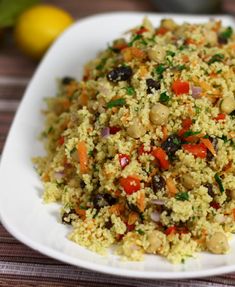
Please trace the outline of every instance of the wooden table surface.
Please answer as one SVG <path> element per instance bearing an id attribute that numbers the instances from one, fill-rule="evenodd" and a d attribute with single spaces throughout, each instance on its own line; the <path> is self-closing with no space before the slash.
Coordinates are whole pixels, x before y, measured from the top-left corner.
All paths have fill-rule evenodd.
<path id="1" fill-rule="evenodd" d="M 63 264 L 40 254 L 20 243 L 9 234 L 0 223 L 0 286 L 103 286 L 107 286 L 111 284 L 113 286 L 209 286 L 235 286 L 235 275 L 222 276 L 197 280 L 187 280 L 180 282 L 177 280 L 171 282 L 151 280 L 134 280 L 122 279 L 105 275 L 98 275 L 96 273 Z M 11 37 L 7 37 L 6 41 L 0 44 L 0 154 L 2 151 L 7 133 L 18 105 L 24 92 L 25 88 L 38 64 L 20 53 L 16 48 Z M 154 11 L 155 8 L 151 1 L 145 0 L 92 0 L 88 1 L 76 0 L 50 0 L 45 2 L 57 5 L 67 10 L 77 19 L 96 13 L 112 11 Z M 226 6 L 229 11 L 235 10 L 235 3 L 228 0 Z"/>

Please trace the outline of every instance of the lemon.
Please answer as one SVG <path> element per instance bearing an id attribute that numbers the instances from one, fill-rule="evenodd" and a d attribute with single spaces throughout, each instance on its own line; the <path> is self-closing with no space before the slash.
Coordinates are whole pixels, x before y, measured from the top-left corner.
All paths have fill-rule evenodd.
<path id="1" fill-rule="evenodd" d="M 61 9 L 51 5 L 42 4 L 31 7 L 20 15 L 16 23 L 14 34 L 16 43 L 23 52 L 28 55 L 35 59 L 39 59 L 45 52 L 52 43 L 73 21 L 72 17 L 68 13 Z"/>

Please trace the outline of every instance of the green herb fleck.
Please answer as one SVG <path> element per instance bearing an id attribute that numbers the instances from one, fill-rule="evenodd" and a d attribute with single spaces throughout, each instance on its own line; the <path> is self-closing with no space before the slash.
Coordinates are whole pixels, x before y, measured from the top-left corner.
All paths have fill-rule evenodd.
<path id="1" fill-rule="evenodd" d="M 218 173 L 217 172 L 214 176 L 215 179 L 218 185 L 221 192 L 222 193 L 225 191 L 223 185 L 222 180 Z"/>
<path id="2" fill-rule="evenodd" d="M 93 156 L 94 154 L 94 150 L 89 150 L 88 154 L 89 156 Z"/>
<path id="3" fill-rule="evenodd" d="M 74 146 L 70 152 L 70 156 L 71 155 L 75 152 L 76 152 L 77 148 L 76 150 L 76 146 L 75 148 Z"/>
<path id="4" fill-rule="evenodd" d="M 189 196 L 188 192 L 179 192 L 181 193 L 177 193 L 175 197 L 177 201 L 178 200 L 183 201 L 189 200 Z"/>
<path id="5" fill-rule="evenodd" d="M 160 96 L 159 100 L 161 103 L 165 103 L 169 101 L 170 100 L 170 96 L 168 96 L 166 92 L 164 92 L 160 94 Z"/>
<path id="6" fill-rule="evenodd" d="M 197 115 L 201 112 L 201 108 L 197 106 L 195 106 L 195 110 Z"/>
<path id="7" fill-rule="evenodd" d="M 178 71 L 182 71 L 182 70 L 186 69 L 186 66 L 184 65 L 179 65 L 175 67 Z"/>
<path id="8" fill-rule="evenodd" d="M 49 134 L 55 131 L 54 130 L 54 129 L 51 125 L 48 129 L 47 133 Z"/>
<path id="9" fill-rule="evenodd" d="M 181 47 L 180 45 L 178 49 L 181 51 L 183 50 L 188 46 L 184 45 L 181 45 Z"/>
<path id="10" fill-rule="evenodd" d="M 159 75 L 161 76 L 163 73 L 167 68 L 168 67 L 166 67 L 162 64 L 158 65 L 155 69 L 155 72 Z"/>
<path id="11" fill-rule="evenodd" d="M 167 57 L 168 56 L 174 57 L 176 53 L 172 51 L 168 50 L 166 52 Z"/>
<path id="12" fill-rule="evenodd" d="M 126 93 L 129 95 L 134 95 L 135 93 L 135 89 L 133 87 L 129 86 L 130 87 L 125 87 Z"/>
<path id="13" fill-rule="evenodd" d="M 224 59 L 224 55 L 219 53 L 214 55 L 213 55 L 209 61 L 208 62 L 209 65 L 211 65 L 211 64 L 216 62 L 220 62 Z"/>
<path id="14" fill-rule="evenodd" d="M 233 32 L 233 31 L 232 27 L 227 27 L 224 31 L 219 34 L 219 37 L 227 40 L 228 39 L 232 36 Z"/>
<path id="15" fill-rule="evenodd" d="M 128 44 L 129 47 L 133 46 L 134 42 L 140 39 L 142 39 L 142 35 L 137 34 L 137 36 L 136 34 Z"/>
<path id="16" fill-rule="evenodd" d="M 87 207 L 83 206 L 85 205 L 80 205 L 79 208 L 83 210 L 87 210 Z"/>
<path id="17" fill-rule="evenodd" d="M 177 138 L 175 138 L 174 137 L 173 142 L 175 145 L 178 145 L 182 142 Z"/>
<path id="18" fill-rule="evenodd" d="M 221 69 L 217 71 L 216 70 L 216 74 L 218 74 L 222 73 L 222 69 Z"/>
<path id="19" fill-rule="evenodd" d="M 190 136 L 196 135 L 202 133 L 199 131 L 194 132 L 191 130 L 189 130 L 187 131 L 183 134 L 184 139 L 185 138 L 186 138 Z"/>
<path id="20" fill-rule="evenodd" d="M 107 58 L 103 58 L 103 60 L 102 58 L 100 62 L 96 67 L 97 70 L 102 70 L 103 69 L 105 64 L 106 64 L 107 60 Z"/>
<path id="21" fill-rule="evenodd" d="M 125 99 L 121 98 L 115 100 L 113 100 L 108 103 L 107 104 L 107 108 L 111 108 L 119 106 L 122 106 L 126 104 L 126 103 Z"/>
<path id="22" fill-rule="evenodd" d="M 137 230 L 136 230 L 140 235 L 144 235 L 145 233 L 143 230 L 139 229 Z"/>

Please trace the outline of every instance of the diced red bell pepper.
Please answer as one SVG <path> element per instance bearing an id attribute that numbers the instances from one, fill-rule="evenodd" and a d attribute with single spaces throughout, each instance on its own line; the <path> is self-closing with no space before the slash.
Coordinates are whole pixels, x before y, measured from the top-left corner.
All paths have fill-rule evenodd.
<path id="1" fill-rule="evenodd" d="M 180 234 L 187 234 L 189 231 L 187 227 L 177 227 L 177 232 Z"/>
<path id="2" fill-rule="evenodd" d="M 152 152 L 152 155 L 158 160 L 161 168 L 165 170 L 169 169 L 169 164 L 170 166 L 169 162 L 168 157 L 166 153 L 161 147 L 159 147 L 155 148 Z"/>
<path id="3" fill-rule="evenodd" d="M 130 163 L 130 156 L 126 154 L 120 154 L 118 155 L 119 159 L 119 162 L 121 166 L 122 170 L 123 169 Z"/>
<path id="4" fill-rule="evenodd" d="M 218 116 L 214 118 L 214 120 L 219 121 L 220 120 L 224 120 L 226 117 L 226 115 L 222 113 L 221 113 L 217 115 Z"/>
<path id="5" fill-rule="evenodd" d="M 129 195 L 133 194 L 133 193 L 138 191 L 141 188 L 140 181 L 137 177 L 131 176 L 129 176 L 125 178 L 121 178 L 120 180 L 120 184 L 126 193 Z"/>
<path id="6" fill-rule="evenodd" d="M 173 82 L 172 87 L 173 92 L 177 95 L 186 94 L 190 93 L 189 92 L 189 82 L 185 82 L 180 80 L 177 80 Z"/>
<path id="7" fill-rule="evenodd" d="M 184 135 L 184 133 L 188 131 L 192 124 L 192 119 L 188 118 L 187 118 L 183 120 L 182 121 L 182 127 L 183 127 L 178 133 L 178 134 L 180 137 Z"/>
<path id="8" fill-rule="evenodd" d="M 176 227 L 175 226 L 171 226 L 169 227 L 165 230 L 165 234 L 168 235 L 172 234 L 176 232 Z"/>
<path id="9" fill-rule="evenodd" d="M 197 144 L 185 144 L 182 146 L 184 150 L 192 154 L 196 157 L 202 158 L 202 159 L 206 158 L 207 154 L 207 149 L 205 145 L 201 143 Z"/>
<path id="10" fill-rule="evenodd" d="M 212 201 L 210 204 L 210 206 L 217 210 L 218 209 L 221 207 L 219 203 L 218 202 Z"/>
<path id="11" fill-rule="evenodd" d="M 132 231 L 135 229 L 135 224 L 131 224 L 131 225 L 127 223 L 126 222 L 127 232 Z"/>
<path id="12" fill-rule="evenodd" d="M 144 27 L 141 28 L 135 32 L 138 36 L 139 35 L 143 34 L 143 33 L 148 31 L 148 29 Z"/>
<path id="13" fill-rule="evenodd" d="M 119 127 L 112 126 L 114 127 L 109 127 L 110 133 L 110 134 L 114 135 L 112 134 L 115 134 L 121 130 L 121 128 Z"/>
<path id="14" fill-rule="evenodd" d="M 165 35 L 169 30 L 167 28 L 161 27 L 156 30 L 156 35 Z"/>

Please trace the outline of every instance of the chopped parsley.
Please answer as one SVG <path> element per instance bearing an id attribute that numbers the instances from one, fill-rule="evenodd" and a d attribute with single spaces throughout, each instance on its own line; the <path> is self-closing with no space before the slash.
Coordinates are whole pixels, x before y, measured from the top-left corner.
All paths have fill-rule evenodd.
<path id="1" fill-rule="evenodd" d="M 222 73 L 222 69 L 218 70 L 217 69 L 216 74 L 218 74 Z"/>
<path id="2" fill-rule="evenodd" d="M 167 57 L 168 56 L 174 57 L 176 53 L 172 51 L 168 50 L 166 52 Z"/>
<path id="3" fill-rule="evenodd" d="M 111 108 L 119 106 L 122 106 L 126 104 L 126 103 L 125 99 L 121 98 L 113 100 L 108 103 L 107 104 L 107 108 Z"/>
<path id="4" fill-rule="evenodd" d="M 163 72 L 168 68 L 166 67 L 162 64 L 161 64 L 159 65 L 155 68 L 155 72 L 160 76 L 162 76 Z"/>
<path id="5" fill-rule="evenodd" d="M 89 150 L 88 154 L 89 156 L 93 156 L 94 154 L 94 150 Z"/>
<path id="6" fill-rule="evenodd" d="M 55 131 L 54 130 L 54 129 L 51 125 L 48 129 L 47 134 L 49 134 Z"/>
<path id="7" fill-rule="evenodd" d="M 225 191 L 223 185 L 222 180 L 218 173 L 217 172 L 214 176 L 215 179 L 219 187 L 221 193 L 223 193 Z"/>
<path id="8" fill-rule="evenodd" d="M 133 87 L 129 86 L 127 87 L 125 87 L 125 88 L 127 95 L 134 95 L 135 93 L 135 89 Z"/>
<path id="9" fill-rule="evenodd" d="M 176 145 L 180 145 L 181 143 L 181 142 L 178 138 L 174 138 L 173 141 L 174 144 Z"/>
<path id="10" fill-rule="evenodd" d="M 189 130 L 187 131 L 183 134 L 184 139 L 185 138 L 186 138 L 190 136 L 196 135 L 202 133 L 200 131 L 194 132 L 191 130 Z"/>
<path id="11" fill-rule="evenodd" d="M 143 230 L 139 229 L 137 230 L 136 230 L 140 235 L 144 235 L 145 233 Z"/>
<path id="12" fill-rule="evenodd" d="M 218 54 L 213 55 L 209 61 L 208 62 L 209 65 L 211 65 L 211 64 L 216 62 L 220 62 L 224 59 L 224 55 L 220 53 L 216 53 Z"/>
<path id="13" fill-rule="evenodd" d="M 224 31 L 219 34 L 219 37 L 223 39 L 227 40 L 232 36 L 233 32 L 233 31 L 232 27 L 227 27 Z"/>
<path id="14" fill-rule="evenodd" d="M 136 34 L 128 44 L 129 47 L 133 46 L 134 42 L 138 40 L 142 39 L 142 35 L 138 34 L 137 35 Z"/>
<path id="15" fill-rule="evenodd" d="M 182 71 L 182 70 L 186 69 L 186 66 L 184 65 L 179 65 L 175 67 L 178 71 Z"/>
<path id="16" fill-rule="evenodd" d="M 168 93 L 164 92 L 160 94 L 160 96 L 159 100 L 161 103 L 165 103 L 169 101 L 170 100 L 170 96 L 166 94 Z"/>
<path id="17" fill-rule="evenodd" d="M 105 64 L 106 64 L 107 58 L 103 58 L 103 60 L 102 58 L 100 62 L 96 67 L 97 70 L 102 70 L 103 69 Z"/>
<path id="18" fill-rule="evenodd" d="M 177 201 L 178 200 L 183 201 L 189 200 L 189 196 L 188 192 L 179 192 L 181 193 L 177 193 L 175 197 Z"/>
<path id="19" fill-rule="evenodd" d="M 195 106 L 195 110 L 197 115 L 201 112 L 201 108 L 197 106 Z"/>

